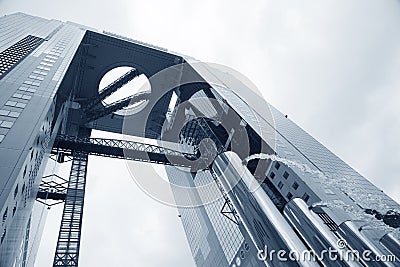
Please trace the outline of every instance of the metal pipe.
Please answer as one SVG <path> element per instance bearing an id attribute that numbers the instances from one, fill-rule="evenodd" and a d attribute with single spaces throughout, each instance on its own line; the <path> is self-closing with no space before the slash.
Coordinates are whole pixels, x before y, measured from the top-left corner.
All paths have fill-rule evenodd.
<path id="1" fill-rule="evenodd" d="M 400 243 L 391 233 L 387 233 L 389 234 L 385 234 L 380 240 L 380 243 L 390 252 L 397 258 L 397 261 L 400 261 Z"/>
<path id="2" fill-rule="evenodd" d="M 217 176 L 224 188 L 251 239 L 259 251 L 263 251 L 267 248 L 268 252 L 264 262 L 268 266 L 320 266 L 316 261 L 294 261 L 290 259 L 289 254 L 294 253 L 301 254 L 309 250 L 296 234 L 273 203 L 265 192 L 259 185 L 254 177 L 243 164 L 241 160 L 237 154 L 232 152 L 225 152 L 216 157 L 212 167 Z M 275 257 L 269 257 L 272 251 L 275 251 Z M 282 258 L 286 258 L 287 262 L 282 262 Z M 282 254 L 278 257 L 278 251 Z"/>
<path id="3" fill-rule="evenodd" d="M 310 211 L 308 206 L 301 198 L 295 198 L 287 203 L 284 210 L 284 214 L 290 223 L 298 232 L 313 250 L 321 257 L 321 261 L 327 266 L 363 266 L 355 259 L 340 258 L 340 255 L 345 255 L 347 248 L 338 246 L 339 238 L 334 235 L 324 223 Z M 329 257 L 323 255 L 330 249 L 332 255 Z M 335 257 L 342 260 L 333 261 L 331 257 Z"/>
<path id="4" fill-rule="evenodd" d="M 363 235 L 360 232 L 356 225 L 352 221 L 348 220 L 340 224 L 338 228 L 338 232 L 347 243 L 352 249 L 358 252 L 362 255 L 365 254 L 361 258 L 367 266 L 379 267 L 383 266 L 387 266 L 394 267 L 394 265 L 389 262 L 378 261 L 375 259 L 381 258 L 388 255 L 383 255 L 379 249 Z M 370 259 L 364 259 L 368 257 Z"/>

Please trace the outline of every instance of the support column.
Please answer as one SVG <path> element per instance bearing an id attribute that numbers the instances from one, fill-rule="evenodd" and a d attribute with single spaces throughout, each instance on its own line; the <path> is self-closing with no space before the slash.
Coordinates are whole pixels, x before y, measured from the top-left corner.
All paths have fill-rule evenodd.
<path id="1" fill-rule="evenodd" d="M 83 212 L 86 178 L 88 158 L 88 154 L 85 152 L 73 152 L 73 157 L 67 192 L 64 207 L 57 245 L 54 260 L 53 267 L 58 266 L 78 266 L 81 231 Z"/>

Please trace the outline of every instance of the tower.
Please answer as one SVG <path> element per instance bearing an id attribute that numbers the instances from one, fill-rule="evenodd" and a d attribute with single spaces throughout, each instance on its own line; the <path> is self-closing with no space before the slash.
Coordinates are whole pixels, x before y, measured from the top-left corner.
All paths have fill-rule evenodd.
<path id="1" fill-rule="evenodd" d="M 344 238 L 351 248 L 363 250 L 370 249 L 374 255 L 399 255 L 399 205 L 269 104 L 262 101 L 246 80 L 229 70 L 217 65 L 203 64 L 189 57 L 172 53 L 166 49 L 107 32 L 102 32 L 74 23 L 48 20 L 19 13 L 1 17 L 0 70 L 0 130 L 1 184 L 0 205 L 2 220 L 0 252 L 0 266 L 30 266 L 25 254 L 33 244 L 29 227 L 35 214 L 31 210 L 36 199 L 51 199 L 65 202 L 54 266 L 78 266 L 80 237 L 88 155 L 94 155 L 157 163 L 165 166 L 195 262 L 199 266 L 264 266 L 264 261 L 259 259 L 258 251 L 264 249 L 264 245 L 285 249 L 288 241 L 298 244 L 297 248 L 318 252 Z M 67 186 L 48 184 L 42 178 L 46 163 L 51 157 L 61 163 L 68 157 L 72 159 L 72 166 Z M 109 104 L 104 104 L 103 100 L 140 75 L 150 78 L 151 91 L 144 91 Z M 157 140 L 157 145 L 128 140 L 112 140 L 90 137 L 93 129 Z M 99 81 L 106 72 L 118 66 L 129 66 L 134 68 L 100 91 L 97 90 Z M 238 180 L 230 184 L 232 177 L 238 177 L 244 172 L 249 181 L 257 182 L 257 191 L 251 189 L 251 184 Z M 289 234 L 284 237 L 277 235 L 283 228 Z M 313 241 L 316 235 L 322 241 L 323 247 Z M 351 263 L 358 266 L 366 263 L 361 260 Z M 124 116 L 129 108 L 133 114 Z M 329 260 L 321 260 L 323 264 L 329 264 Z M 315 229 L 323 229 L 315 235 Z M 271 265 L 278 264 L 275 258 Z M 283 224 L 284 228 L 274 227 Z"/>

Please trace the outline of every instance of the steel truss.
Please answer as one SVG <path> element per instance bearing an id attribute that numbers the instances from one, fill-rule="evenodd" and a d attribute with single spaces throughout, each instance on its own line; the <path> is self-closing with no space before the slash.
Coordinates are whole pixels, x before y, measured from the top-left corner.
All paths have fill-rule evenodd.
<path id="1" fill-rule="evenodd" d="M 179 166 L 184 167 L 193 167 L 194 163 L 191 162 L 197 159 L 196 164 L 202 161 L 197 154 L 189 153 L 162 147 L 163 146 L 154 145 L 133 141 L 120 140 L 114 139 L 92 138 L 80 138 L 72 136 L 58 135 L 53 148 L 53 153 L 63 152 L 67 155 L 73 151 L 81 151 L 93 155 L 139 161 L 145 162 Z"/>
<path id="2" fill-rule="evenodd" d="M 159 146 L 133 141 L 98 138 L 81 138 L 72 136 L 58 135 L 55 141 L 52 152 L 56 156 L 55 160 L 60 163 L 64 162 L 64 156 L 72 157 L 72 164 L 67 189 L 65 189 L 66 180 L 59 183 L 50 182 L 45 179 L 42 183 L 37 198 L 50 199 L 60 202 L 65 201 L 61 224 L 53 266 L 78 266 L 82 219 L 83 211 L 86 179 L 88 158 L 89 154 L 94 155 L 111 157 L 132 160 L 155 163 L 180 166 L 199 169 L 200 165 L 207 169 L 206 163 L 207 159 L 201 157 L 197 154 L 184 152 Z M 225 209 L 220 212 L 236 223 L 236 214 L 232 213 L 233 217 L 228 216 L 230 212 Z M 232 208 L 230 202 L 225 205 L 230 209 Z"/>
<path id="3" fill-rule="evenodd" d="M 91 109 L 86 111 L 86 121 L 87 123 L 113 113 L 124 108 L 139 102 L 147 100 L 150 94 L 149 92 L 141 92 L 131 96 L 127 97 L 107 105 L 101 106 L 100 107 Z"/>
<path id="4" fill-rule="evenodd" d="M 117 79 L 100 91 L 98 96 L 96 98 L 88 100 L 91 101 L 84 106 L 84 110 L 85 112 L 92 109 L 103 100 L 112 94 L 139 75 L 139 73 L 136 69 L 132 69 Z"/>
<path id="5" fill-rule="evenodd" d="M 86 180 L 88 157 L 88 153 L 84 152 L 73 152 L 73 157 L 71 169 L 65 201 L 60 230 L 57 243 L 56 251 L 54 259 L 53 266 L 78 266 L 81 230 Z"/>
<path id="6" fill-rule="evenodd" d="M 68 180 L 55 174 L 51 174 L 53 175 L 48 175 L 43 177 L 37 194 L 36 200 L 41 203 L 49 207 L 64 202 L 66 197 L 68 185 Z M 53 200 L 56 202 L 51 203 L 47 203 L 46 200 Z"/>

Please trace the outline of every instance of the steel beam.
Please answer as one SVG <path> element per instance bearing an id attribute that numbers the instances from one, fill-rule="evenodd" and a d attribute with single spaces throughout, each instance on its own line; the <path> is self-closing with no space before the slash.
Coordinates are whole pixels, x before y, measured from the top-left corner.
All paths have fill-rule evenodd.
<path id="1" fill-rule="evenodd" d="M 122 140 L 97 138 L 81 138 L 70 136 L 59 135 L 56 139 L 53 148 L 53 153 L 63 152 L 67 155 L 73 151 L 81 151 L 93 155 L 110 157 L 145 162 L 179 166 L 186 167 L 194 167 L 195 164 L 198 169 L 202 162 L 206 162 L 208 160 L 199 158 L 199 155 L 166 148 L 159 146 L 139 142 Z"/>
<path id="2" fill-rule="evenodd" d="M 69 266 L 78 266 L 78 265 L 81 231 L 83 211 L 85 190 L 88 158 L 88 154 L 85 152 L 73 152 L 73 158 L 68 186 L 61 223 L 53 265 L 53 267 L 60 266 L 66 267 Z"/>
<path id="3" fill-rule="evenodd" d="M 139 73 L 136 69 L 132 69 L 107 86 L 99 92 L 99 95 L 95 98 L 90 100 L 90 102 L 85 105 L 84 110 L 85 111 L 87 111 L 93 108 L 103 100 L 112 94 L 139 75 Z"/>
<path id="4" fill-rule="evenodd" d="M 130 105 L 146 100 L 147 100 L 150 93 L 148 92 L 142 92 L 122 99 L 107 105 L 102 106 L 96 109 L 91 109 L 87 111 L 86 112 L 86 123 L 90 122 L 105 116 L 113 113 L 129 106 Z"/>

